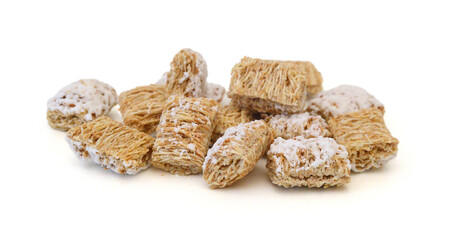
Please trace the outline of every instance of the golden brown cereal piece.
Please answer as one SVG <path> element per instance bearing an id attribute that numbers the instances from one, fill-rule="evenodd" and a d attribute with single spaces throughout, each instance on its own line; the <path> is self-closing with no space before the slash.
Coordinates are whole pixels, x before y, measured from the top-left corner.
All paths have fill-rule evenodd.
<path id="1" fill-rule="evenodd" d="M 332 118 L 341 115 L 346 114 L 368 108 L 375 107 L 382 111 L 384 114 L 384 106 L 373 96 L 363 89 L 359 87 L 348 85 L 342 85 L 335 88 L 325 91 L 319 93 L 310 99 L 307 107 L 307 111 L 317 114 L 321 115 L 327 121 Z"/>
<path id="2" fill-rule="evenodd" d="M 302 67 L 306 73 L 306 78 L 307 86 L 306 88 L 308 96 L 313 95 L 323 90 L 322 83 L 323 83 L 323 79 L 321 74 L 310 61 L 291 61 Z"/>
<path id="3" fill-rule="evenodd" d="M 338 145 L 334 139 L 321 137 L 306 139 L 301 135 L 292 139 L 286 140 L 280 137 L 275 139 L 268 152 L 268 160 L 266 166 L 272 183 L 286 188 L 306 186 L 310 188 L 315 187 L 321 187 L 326 188 L 332 186 L 339 186 L 350 181 L 350 163 L 347 157 L 348 154 L 343 145 Z"/>
<path id="4" fill-rule="evenodd" d="M 220 106 L 214 122 L 215 126 L 212 136 L 211 141 L 212 145 L 220 137 L 225 133 L 226 129 L 236 126 L 242 123 L 246 123 L 254 120 L 251 112 L 247 109 L 238 107 L 230 104 L 225 106 Z"/>
<path id="5" fill-rule="evenodd" d="M 312 115 L 307 112 L 303 113 L 287 115 L 277 115 L 266 118 L 267 123 L 274 131 L 274 138 L 281 137 L 285 139 L 288 139 L 299 136 L 303 136 L 305 138 L 311 138 L 321 136 L 326 137 L 330 137 L 331 135 L 328 129 L 328 126 L 324 119 L 317 115 Z"/>
<path id="6" fill-rule="evenodd" d="M 262 112 L 274 114 L 285 113 L 293 113 L 303 111 L 305 105 L 306 95 L 306 78 L 304 69 L 297 64 L 289 61 L 280 61 L 256 59 L 245 57 L 232 68 L 232 76 L 228 95 L 232 100 L 233 104 L 250 109 L 256 112 Z"/>
<path id="7" fill-rule="evenodd" d="M 47 117 L 49 125 L 53 128 L 60 130 L 66 130 L 92 120 L 99 116 L 107 114 L 117 102 L 117 95 L 115 90 L 109 85 L 94 79 L 84 79 L 72 83 L 61 89 L 55 96 L 48 100 L 47 107 Z"/>
<path id="8" fill-rule="evenodd" d="M 211 99 L 212 99 L 220 103 L 222 101 L 225 94 L 225 88 L 222 86 L 218 84 L 208 82 L 207 85 L 207 91 L 205 97 Z"/>
<path id="9" fill-rule="evenodd" d="M 175 55 L 173 60 L 170 64 L 171 68 L 167 75 L 166 80 L 167 90 L 169 94 L 181 94 L 187 97 L 204 97 L 206 93 L 207 88 L 206 84 L 207 80 L 207 65 L 204 59 L 199 53 L 194 51 L 190 49 L 183 49 Z M 159 81 L 166 81 L 164 79 Z"/>
<path id="10" fill-rule="evenodd" d="M 214 126 L 214 119 L 217 112 L 217 103 L 213 100 L 202 98 L 197 98 L 185 97 L 181 95 L 172 95 L 166 102 L 157 130 L 157 138 L 155 143 L 152 164 L 156 167 L 175 174 L 182 175 L 196 174 L 202 171 L 202 167 Z"/>
<path id="11" fill-rule="evenodd" d="M 123 125 L 105 116 L 102 116 L 94 120 L 68 130 L 66 138 L 71 148 L 81 160 L 91 161 L 117 173 L 135 174 L 144 169 L 148 168 L 151 163 L 152 148 L 154 143 L 154 138 L 144 133 Z"/>
<path id="12" fill-rule="evenodd" d="M 332 118 L 329 122 L 329 128 L 338 144 L 344 145 L 348 152 L 351 163 L 351 170 L 357 172 L 362 172 L 372 168 L 378 168 L 396 156 L 398 149 L 398 145 L 399 141 L 391 135 L 384 122 L 382 112 L 377 108 L 370 108 Z"/>
<path id="13" fill-rule="evenodd" d="M 314 94 L 322 90 L 322 79 L 321 75 L 316 69 L 312 63 L 299 61 L 281 61 L 256 59 L 245 57 L 233 67 L 229 93 L 228 94 L 233 104 L 251 109 L 255 112 L 276 114 L 285 113 L 292 113 L 303 112 L 305 108 L 305 101 L 308 95 Z"/>
<path id="14" fill-rule="evenodd" d="M 155 131 L 156 126 L 157 126 L 167 98 L 166 90 L 165 86 L 157 85 L 151 84 L 153 85 L 138 87 L 119 94 L 119 104 L 120 106 L 119 110 L 122 115 L 124 124 L 138 130 L 149 134 Z"/>
<path id="15" fill-rule="evenodd" d="M 223 188 L 232 184 L 245 176 L 253 170 L 260 157 L 265 154 L 273 140 L 273 135 L 270 129 L 265 122 L 261 120 L 240 124 L 234 127 L 228 128 L 223 136 L 217 140 L 217 141 L 207 154 L 203 167 L 203 174 L 204 178 L 211 188 Z"/>

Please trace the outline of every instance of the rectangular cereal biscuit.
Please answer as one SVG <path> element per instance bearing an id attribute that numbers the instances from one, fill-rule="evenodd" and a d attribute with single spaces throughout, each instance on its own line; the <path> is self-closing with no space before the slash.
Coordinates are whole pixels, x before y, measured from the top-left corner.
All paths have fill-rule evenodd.
<path id="1" fill-rule="evenodd" d="M 71 148 L 80 159 L 90 161 L 100 165 L 117 173 L 135 174 L 144 169 L 148 168 L 151 163 L 152 148 L 154 143 L 154 138 L 144 133 L 123 125 L 105 116 L 102 116 L 94 120 L 68 130 L 66 138 Z"/>
<path id="2" fill-rule="evenodd" d="M 137 87 L 133 89 L 123 92 L 119 96 L 119 103 L 120 107 L 119 110 L 123 118 L 123 123 L 138 130 L 149 134 L 155 131 L 155 129 L 160 119 L 163 108 L 167 98 L 166 89 L 164 86 L 151 84 L 147 86 Z"/>
<path id="3" fill-rule="evenodd" d="M 307 139 L 301 136 L 290 139 L 276 138 L 270 147 L 266 166 L 268 170 L 268 174 L 273 184 L 288 188 L 305 186 L 310 188 L 315 187 L 322 187 L 339 186 L 350 181 L 350 165 L 347 152 L 343 146 L 336 143 L 335 139 L 320 137 Z"/>
<path id="4" fill-rule="evenodd" d="M 372 168 L 378 168 L 397 155 L 399 141 L 391 135 L 385 124 L 381 110 L 377 108 L 367 108 L 359 111 L 343 115 L 333 118 L 328 122 L 329 128 L 338 144 L 344 145 L 348 152 L 351 163 L 351 170 L 357 172 L 362 172 Z"/>
<path id="5" fill-rule="evenodd" d="M 205 159 L 203 167 L 203 177 L 211 188 L 223 188 L 232 184 L 247 175 L 254 167 L 262 155 L 265 154 L 273 140 L 273 135 L 271 130 L 264 121 L 259 120 L 241 124 L 234 127 L 228 128 L 223 136 L 217 140 L 213 147 L 209 151 Z"/>
<path id="6" fill-rule="evenodd" d="M 207 84 L 207 64 L 201 54 L 190 49 L 183 49 L 174 56 L 173 60 L 170 64 L 171 68 L 167 74 L 166 79 L 160 81 L 166 81 L 167 90 L 169 94 L 181 94 L 188 97 L 204 97 L 207 90 L 206 82 Z"/>
<path id="7" fill-rule="evenodd" d="M 244 57 L 241 61 L 234 66 L 232 70 L 230 86 L 228 95 L 231 99 L 232 103 L 239 106 L 249 108 L 255 112 L 277 114 L 303 112 L 307 96 L 308 78 L 317 74 L 309 75 L 307 72 L 312 68 L 303 62 L 291 61 L 266 60 Z M 312 85 L 317 85 L 321 80 L 312 79 Z M 318 91 L 318 86 L 311 91 Z"/>
<path id="8" fill-rule="evenodd" d="M 214 119 L 217 112 L 217 102 L 206 98 L 197 98 L 185 97 L 181 95 L 172 95 L 166 102 L 156 133 L 157 137 L 154 147 L 154 152 L 152 161 L 154 166 L 174 174 L 183 175 L 196 174 L 202 172 L 202 167 L 214 127 Z"/>
<path id="9" fill-rule="evenodd" d="M 94 79 L 82 79 L 66 86 L 59 91 L 55 96 L 48 100 L 47 107 L 47 114 L 48 124 L 53 128 L 60 130 L 67 130 L 92 120 L 98 117 L 109 113 L 111 109 L 117 102 L 117 95 L 115 90 L 107 84 Z"/>
<path id="10" fill-rule="evenodd" d="M 218 108 L 218 112 L 215 119 L 215 127 L 211 139 L 212 145 L 217 139 L 223 135 L 228 128 L 236 126 L 242 123 L 246 123 L 254 120 L 253 116 L 250 110 L 229 104 L 231 105 L 221 106 Z"/>
<path id="11" fill-rule="evenodd" d="M 324 119 L 320 116 L 316 115 L 312 115 L 307 112 L 302 113 L 287 115 L 278 115 L 270 116 L 265 119 L 270 127 L 274 130 L 274 137 L 276 138 L 281 137 L 285 139 L 293 138 L 298 136 L 302 136 L 306 138 L 311 138 L 321 136 L 326 137 L 330 137 L 331 135 L 329 131 L 328 126 Z"/>
<path id="12" fill-rule="evenodd" d="M 308 101 L 307 111 L 320 115 L 327 121 L 331 118 L 368 108 L 376 107 L 384 113 L 384 108 L 383 104 L 365 90 L 356 86 L 346 85 L 342 85 L 335 88 L 318 93 Z"/>

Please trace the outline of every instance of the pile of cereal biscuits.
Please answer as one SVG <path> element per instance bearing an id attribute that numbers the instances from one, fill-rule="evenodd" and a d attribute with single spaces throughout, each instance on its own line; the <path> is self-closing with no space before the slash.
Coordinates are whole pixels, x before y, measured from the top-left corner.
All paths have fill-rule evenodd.
<path id="1" fill-rule="evenodd" d="M 245 57 L 232 68 L 229 91 L 225 94 L 225 87 L 207 81 L 207 64 L 201 54 L 190 49 L 183 49 L 174 56 L 168 71 L 154 84 L 134 88 L 118 95 L 112 86 L 94 79 L 83 79 L 64 87 L 48 102 L 47 117 L 49 125 L 53 128 L 67 131 L 66 139 L 71 148 L 80 159 L 93 162 L 120 174 L 135 174 L 151 166 L 178 175 L 202 174 L 204 179 L 211 188 L 225 188 L 240 180 L 252 171 L 262 156 L 267 156 L 266 166 L 271 183 L 284 187 L 323 187 L 338 186 L 350 182 L 350 172 L 361 172 L 380 167 L 396 156 L 398 149 L 398 140 L 391 135 L 384 122 L 385 107 L 376 98 L 360 87 L 345 85 L 323 91 L 322 76 L 311 62 L 266 60 Z M 117 122 L 106 116 L 117 103 L 124 123 Z M 221 102 L 226 94 L 231 100 L 227 105 Z"/>

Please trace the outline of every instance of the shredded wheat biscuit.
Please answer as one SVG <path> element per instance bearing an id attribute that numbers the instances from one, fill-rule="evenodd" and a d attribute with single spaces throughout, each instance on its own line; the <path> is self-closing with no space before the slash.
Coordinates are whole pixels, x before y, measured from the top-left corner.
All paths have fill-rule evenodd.
<path id="1" fill-rule="evenodd" d="M 273 140 L 273 135 L 270 129 L 265 122 L 261 120 L 240 124 L 234 127 L 228 128 L 225 133 L 214 145 L 209 151 L 205 159 L 203 167 L 203 174 L 204 178 L 211 188 L 223 188 L 228 186 L 247 175 L 251 171 L 253 170 L 260 157 L 265 154 Z"/>
<path id="2" fill-rule="evenodd" d="M 117 173 L 124 174 L 135 174 L 140 171 L 149 167 L 151 163 L 151 155 L 154 142 L 154 138 L 144 133 L 140 132 L 135 129 L 125 126 L 105 116 L 102 116 L 94 120 L 68 130 L 66 138 L 70 146 L 77 156 L 82 160 L 91 161 Z"/>
<path id="3" fill-rule="evenodd" d="M 323 79 L 321 74 L 310 61 L 289 61 L 297 64 L 305 70 L 303 70 L 306 74 L 306 79 L 307 85 L 306 89 L 309 96 L 317 93 L 323 90 L 322 83 L 323 83 Z"/>
<path id="4" fill-rule="evenodd" d="M 132 127 L 138 130 L 149 134 L 153 132 L 158 124 L 165 103 L 167 98 L 166 89 L 164 86 L 157 85 L 153 85 L 138 87 L 119 94 L 119 99 L 120 111 L 125 125 Z"/>
<path id="5" fill-rule="evenodd" d="M 331 135 L 328 129 L 328 125 L 322 117 L 317 115 L 312 115 L 306 112 L 304 113 L 295 114 L 287 115 L 278 115 L 267 117 L 266 120 L 269 125 L 274 131 L 274 138 L 281 137 L 285 139 L 288 139 L 299 136 L 303 136 L 305 138 L 312 138 L 320 136 L 325 137 L 330 137 Z"/>
<path id="6" fill-rule="evenodd" d="M 363 89 L 359 87 L 348 85 L 342 85 L 335 88 L 325 91 L 319 93 L 309 100 L 307 110 L 308 111 L 318 114 L 325 118 L 327 121 L 332 118 L 340 115 L 358 111 L 362 109 L 370 108 L 375 107 L 384 112 L 384 108 L 383 104 L 379 102 L 376 98 Z"/>
<path id="7" fill-rule="evenodd" d="M 108 113 L 117 102 L 117 95 L 115 90 L 109 85 L 94 79 L 83 79 L 70 84 L 61 89 L 55 96 L 48 100 L 47 105 L 47 117 L 49 125 L 53 128 L 61 130 L 66 130 L 92 120 L 100 116 Z"/>
<path id="8" fill-rule="evenodd" d="M 275 139 L 268 152 L 268 158 L 266 166 L 272 183 L 286 188 L 306 186 L 310 188 L 315 187 L 322 187 L 339 186 L 350 181 L 350 163 L 347 157 L 348 154 L 343 145 L 338 145 L 334 139 L 322 137 L 305 139 L 302 135 L 294 138 L 286 140 L 280 137 Z"/>
<path id="9" fill-rule="evenodd" d="M 248 108 L 256 112 L 274 114 L 303 112 L 305 107 L 305 101 L 307 97 L 307 93 L 313 94 L 321 90 L 322 79 L 321 75 L 310 62 L 265 60 L 245 57 L 232 68 L 232 74 L 228 96 L 232 99 L 232 103 L 240 106 Z"/>
<path id="10" fill-rule="evenodd" d="M 391 135 L 384 122 L 382 112 L 377 108 L 370 108 L 332 118 L 329 122 L 329 128 L 335 139 L 338 143 L 344 145 L 348 152 L 351 163 L 351 170 L 355 172 L 362 172 L 372 168 L 379 168 L 397 155 L 399 141 Z"/>
<path id="11" fill-rule="evenodd" d="M 202 98 L 197 98 L 185 97 L 181 95 L 172 95 L 166 102 L 157 130 L 157 138 L 155 143 L 152 164 L 156 167 L 175 174 L 182 175 L 196 174 L 202 171 L 202 167 L 214 126 L 214 119 L 217 112 L 217 103 L 213 100 Z"/>
<path id="12" fill-rule="evenodd" d="M 183 49 L 175 55 L 172 62 L 170 64 L 171 68 L 167 75 L 166 80 L 167 89 L 169 94 L 181 94 L 188 97 L 204 97 L 206 93 L 207 89 L 206 83 L 207 79 L 207 65 L 204 59 L 199 53 L 194 51 L 190 49 Z"/>
<path id="13" fill-rule="evenodd" d="M 246 123 L 254 120 L 251 112 L 247 109 L 236 106 L 229 104 L 231 105 L 221 106 L 218 108 L 218 112 L 215 118 L 215 127 L 212 136 L 211 141 L 212 145 L 217 139 L 223 135 L 228 128 L 236 126 L 242 123 Z"/>

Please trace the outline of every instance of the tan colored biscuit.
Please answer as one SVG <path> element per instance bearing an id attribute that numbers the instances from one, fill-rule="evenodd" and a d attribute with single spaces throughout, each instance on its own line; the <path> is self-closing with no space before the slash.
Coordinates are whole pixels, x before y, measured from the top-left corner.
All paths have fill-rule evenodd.
<path id="1" fill-rule="evenodd" d="M 202 167 L 214 126 L 214 119 L 217 112 L 217 103 L 213 100 L 202 98 L 197 98 L 185 97 L 181 95 L 172 95 L 166 102 L 157 130 L 157 138 L 155 143 L 152 164 L 156 167 L 174 174 L 183 175 L 196 174 L 202 171 Z"/>
<path id="2" fill-rule="evenodd" d="M 164 86 L 151 84 L 153 85 L 138 87 L 119 94 L 119 103 L 120 107 L 119 110 L 123 118 L 123 121 L 125 125 L 132 127 L 138 130 L 149 134 L 155 131 L 156 126 L 157 126 L 167 98 L 166 89 Z"/>
<path id="3" fill-rule="evenodd" d="M 362 172 L 372 168 L 379 168 L 394 157 L 397 154 L 399 141 L 393 137 L 387 128 L 383 119 L 382 111 L 377 108 L 370 108 L 332 118 L 329 122 L 329 128 L 338 144 L 344 145 L 348 152 L 348 156 L 351 162 L 351 170 L 357 172 Z"/>
<path id="4" fill-rule="evenodd" d="M 181 94 L 187 97 L 205 97 L 207 89 L 206 83 L 207 81 L 207 65 L 201 54 L 190 49 L 183 49 L 175 55 L 172 62 L 170 64 L 171 68 L 167 75 L 166 79 L 160 81 L 166 81 L 166 83 L 168 94 Z"/>
<path id="5" fill-rule="evenodd" d="M 278 115 L 267 117 L 266 120 L 268 124 L 274 131 L 274 138 L 281 137 L 287 139 L 293 138 L 298 136 L 302 136 L 306 138 L 311 138 L 321 136 L 326 137 L 330 137 L 331 135 L 328 129 L 328 125 L 322 117 L 317 115 L 312 115 L 306 112 L 304 113 L 295 114 L 287 115 Z"/>
<path id="6" fill-rule="evenodd" d="M 254 120 L 251 111 L 247 109 L 238 107 L 230 104 L 231 105 L 221 106 L 218 108 L 218 112 L 215 119 L 215 127 L 212 136 L 211 141 L 212 145 L 217 139 L 223 135 L 228 128 L 236 126 L 242 123 L 246 123 Z"/>
<path id="7" fill-rule="evenodd" d="M 256 112 L 262 112 L 274 114 L 299 112 L 304 110 L 306 97 L 306 78 L 304 69 L 298 64 L 288 61 L 280 61 L 256 59 L 245 57 L 232 68 L 232 74 L 228 96 L 232 99 L 232 103 L 241 107 L 248 108 Z"/>
<path id="8" fill-rule="evenodd" d="M 205 159 L 203 167 L 203 177 L 211 188 L 223 188 L 232 184 L 247 175 L 254 167 L 262 155 L 265 154 L 273 140 L 273 135 L 271 130 L 264 121 L 259 120 L 241 124 L 234 127 L 228 128 L 223 136 L 217 140 L 213 147 L 209 151 Z"/>
<path id="9" fill-rule="evenodd" d="M 59 91 L 55 96 L 48 100 L 47 107 L 47 117 L 49 125 L 53 128 L 60 130 L 66 130 L 82 124 L 103 115 L 108 114 L 111 109 L 117 102 L 117 95 L 115 90 L 107 84 L 93 79 L 82 79 L 66 86 Z"/>
<path id="10" fill-rule="evenodd" d="M 305 186 L 310 188 L 315 187 L 322 187 L 339 186 L 350 181 L 350 164 L 347 156 L 348 154 L 343 145 L 338 145 L 334 139 L 321 137 L 307 139 L 301 136 L 286 140 L 280 137 L 275 139 L 268 152 L 268 160 L 266 166 L 268 170 L 268 174 L 273 184 L 288 188 Z"/>
<path id="11" fill-rule="evenodd" d="M 83 160 L 91 161 L 117 173 L 135 174 L 140 171 L 149 167 L 151 163 L 152 147 L 154 143 L 154 138 L 144 133 L 123 125 L 105 116 L 102 116 L 94 120 L 75 127 L 69 130 L 66 138 L 70 146 L 79 158 Z"/>

